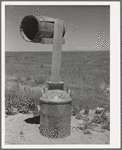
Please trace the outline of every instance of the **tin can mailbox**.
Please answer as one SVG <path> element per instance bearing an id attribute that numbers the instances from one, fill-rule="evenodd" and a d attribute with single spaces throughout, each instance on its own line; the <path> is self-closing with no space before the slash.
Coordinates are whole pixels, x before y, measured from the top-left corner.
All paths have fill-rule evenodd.
<path id="1" fill-rule="evenodd" d="M 40 133 L 44 136 L 52 138 L 63 138 L 71 135 L 71 103 L 72 99 L 70 97 L 67 93 L 66 91 L 60 90 L 47 90 L 40 99 L 40 107 L 41 105 L 40 112 Z"/>
<path id="2" fill-rule="evenodd" d="M 30 42 L 34 42 L 36 43 L 41 42 L 41 39 L 44 38 L 43 40 L 46 40 L 46 38 L 50 38 L 48 40 L 51 38 L 53 38 L 54 32 L 54 25 L 55 19 L 47 17 L 42 17 L 41 15 L 41 17 L 30 15 L 27 16 L 22 19 L 20 27 L 20 32 L 22 36 L 26 41 Z M 63 29 L 62 36 L 63 37 L 65 33 L 65 29 L 63 25 Z"/>

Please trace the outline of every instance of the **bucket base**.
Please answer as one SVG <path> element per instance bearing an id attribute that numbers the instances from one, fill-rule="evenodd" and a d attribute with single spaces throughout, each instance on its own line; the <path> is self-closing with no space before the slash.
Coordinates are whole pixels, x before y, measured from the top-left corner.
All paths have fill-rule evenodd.
<path id="1" fill-rule="evenodd" d="M 54 138 L 54 139 L 58 138 L 62 138 L 67 137 L 71 135 L 71 129 L 69 128 L 61 128 L 57 129 L 51 128 L 41 128 L 40 126 L 40 133 L 44 136 L 50 138 Z"/>

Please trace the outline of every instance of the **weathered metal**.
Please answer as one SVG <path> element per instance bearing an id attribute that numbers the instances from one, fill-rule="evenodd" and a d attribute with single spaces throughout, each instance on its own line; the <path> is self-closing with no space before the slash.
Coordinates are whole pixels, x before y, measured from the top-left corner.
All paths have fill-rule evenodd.
<path id="1" fill-rule="evenodd" d="M 48 90 L 52 90 L 55 89 L 53 90 L 59 89 L 60 90 L 64 90 L 64 86 L 65 82 L 60 82 L 56 84 L 51 82 L 52 81 L 49 81 L 47 82 L 48 86 Z"/>
<path id="2" fill-rule="evenodd" d="M 56 21 L 55 19 L 54 30 L 54 36 L 53 49 L 52 64 L 52 70 L 51 79 L 51 83 L 58 84 L 61 80 L 60 74 L 61 66 L 61 61 L 62 45 L 62 41 L 63 25 L 63 21 L 58 19 Z"/>
<path id="3" fill-rule="evenodd" d="M 41 44 L 53 44 L 54 43 L 54 39 L 52 38 L 41 38 Z M 65 39 L 62 39 L 62 44 L 65 44 Z"/>
<path id="4" fill-rule="evenodd" d="M 53 38 L 54 32 L 54 25 L 55 19 L 47 17 L 42 17 L 42 16 L 40 17 L 31 15 L 27 15 L 29 16 L 24 17 L 22 21 L 21 22 L 20 28 L 20 32 L 22 36 L 26 41 L 31 42 L 40 43 L 42 38 Z M 65 29 L 63 25 L 63 29 L 62 36 L 63 37 L 65 33 Z"/>
<path id="5" fill-rule="evenodd" d="M 66 91 L 62 90 L 47 90 L 40 99 L 40 107 L 41 105 L 40 112 L 40 133 L 44 136 L 54 138 L 63 138 L 71 135 L 71 103 L 72 99 L 69 96 Z"/>
<path id="6" fill-rule="evenodd" d="M 62 39 L 65 33 L 64 25 L 62 20 L 50 18 L 48 17 L 37 17 L 30 15 L 24 18 L 21 23 L 20 30 L 22 37 L 27 41 L 38 43 L 49 44 L 53 44 L 52 68 L 51 81 L 46 83 L 48 83 L 48 89 L 42 89 L 42 96 L 40 99 L 40 113 L 39 111 L 40 117 L 40 133 L 44 136 L 54 138 L 61 138 L 69 136 L 71 133 L 71 103 L 72 99 L 69 95 L 70 91 L 64 91 L 64 82 L 61 82 L 60 72 L 61 68 L 61 60 L 62 44 L 64 40 Z"/>

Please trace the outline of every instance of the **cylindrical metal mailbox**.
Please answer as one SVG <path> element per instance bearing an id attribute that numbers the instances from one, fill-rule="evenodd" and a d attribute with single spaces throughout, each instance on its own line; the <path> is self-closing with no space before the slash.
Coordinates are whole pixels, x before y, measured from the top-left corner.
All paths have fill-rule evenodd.
<path id="1" fill-rule="evenodd" d="M 53 38 L 54 32 L 54 25 L 55 19 L 47 17 L 40 17 L 31 15 L 27 15 L 29 16 L 24 17 L 21 23 L 20 30 L 20 32 L 22 36 L 26 41 L 33 42 L 37 42 L 37 43 L 41 41 L 42 38 Z M 65 33 L 65 29 L 63 26 L 63 30 L 62 37 L 63 37 Z"/>
<path id="2" fill-rule="evenodd" d="M 69 96 L 66 91 L 60 90 L 47 90 L 40 99 L 40 106 L 41 104 L 40 113 L 40 133 L 44 136 L 52 138 L 63 138 L 69 136 L 70 136 L 71 132 L 71 101 L 72 101 L 70 97 Z"/>

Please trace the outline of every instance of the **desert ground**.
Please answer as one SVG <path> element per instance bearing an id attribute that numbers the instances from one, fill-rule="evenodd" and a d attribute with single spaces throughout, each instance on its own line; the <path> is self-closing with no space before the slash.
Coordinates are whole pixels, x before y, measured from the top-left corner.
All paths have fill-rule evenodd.
<path id="1" fill-rule="evenodd" d="M 81 125 L 82 127 L 84 122 L 85 121 L 76 119 L 75 116 L 72 116 L 71 119 L 71 135 L 67 137 L 63 138 L 52 139 L 52 138 L 45 137 L 40 134 L 39 127 L 39 116 L 33 117 L 33 115 L 31 114 L 18 114 L 14 116 L 10 116 L 6 118 L 6 125 L 5 144 L 47 144 L 109 144 L 110 138 L 110 132 L 106 129 L 102 129 L 100 125 L 93 126 L 91 129 L 89 128 L 85 130 L 80 129 Z M 31 120 L 34 120 L 35 118 L 35 121 L 31 122 Z"/>

